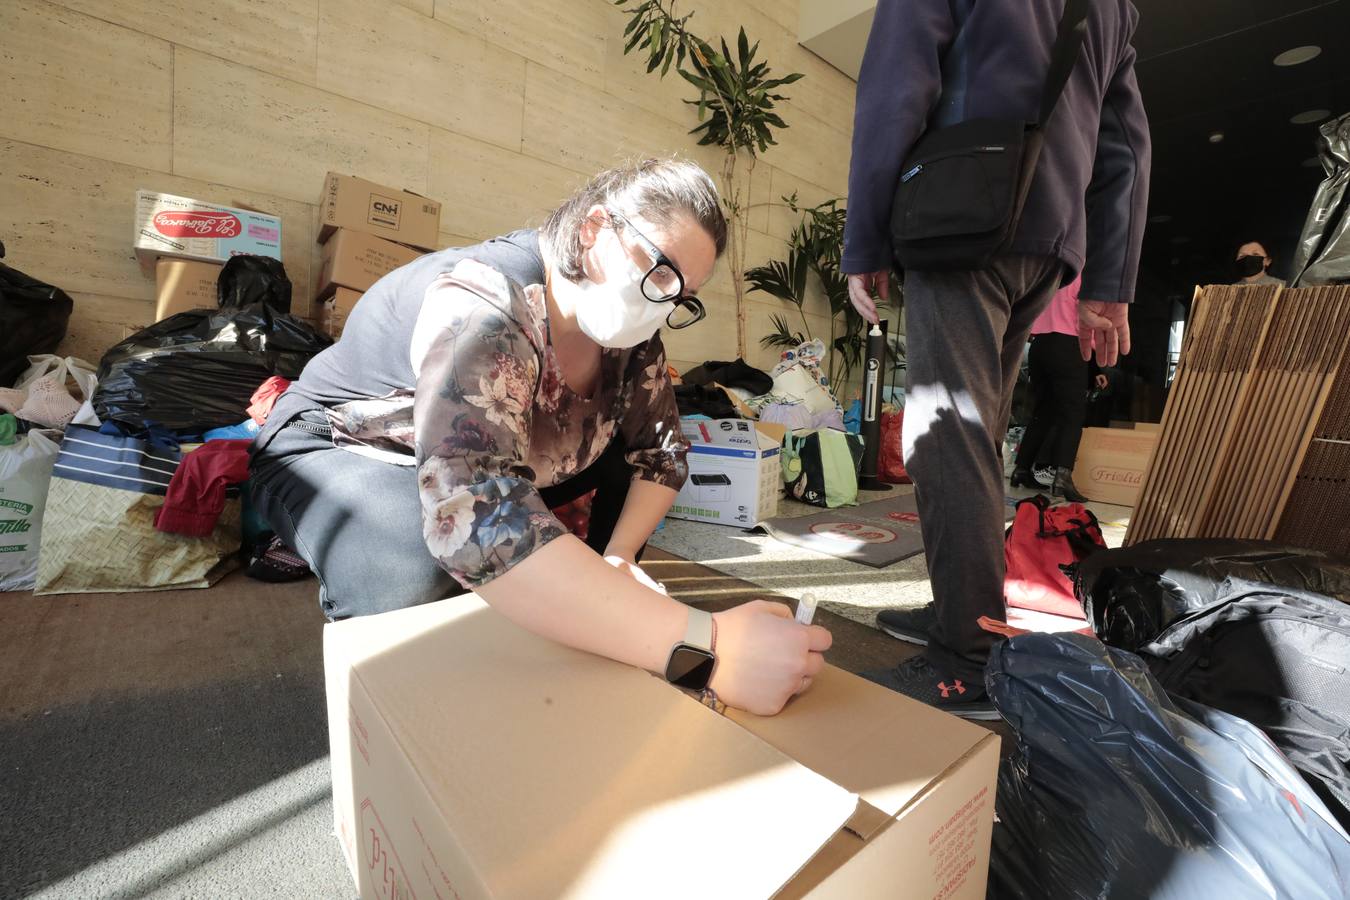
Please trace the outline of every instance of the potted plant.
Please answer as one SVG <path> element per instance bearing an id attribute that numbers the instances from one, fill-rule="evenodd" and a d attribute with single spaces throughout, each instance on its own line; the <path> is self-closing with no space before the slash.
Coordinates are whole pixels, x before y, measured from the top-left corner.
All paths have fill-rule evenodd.
<path id="1" fill-rule="evenodd" d="M 782 198 L 783 204 L 803 217 L 789 237 L 787 259 L 772 261 L 744 272 L 751 291 L 761 291 L 795 306 L 801 319 L 801 330 L 796 329 L 787 316 L 775 314 L 771 319 L 773 330 L 759 339 L 762 347 L 792 348 L 815 338 L 806 315 L 805 305 L 813 282 L 821 288 L 830 310 L 830 333 L 824 339 L 830 355 L 826 373 L 832 387 L 846 383 L 862 361 L 866 348 L 867 324 L 852 306 L 848 296 L 847 277 L 840 269 L 846 210 L 840 207 L 840 199 L 832 199 L 811 207 L 802 207 L 794 195 Z M 889 361 L 893 368 L 904 368 L 903 343 L 893 334 L 888 342 Z M 902 303 L 901 287 L 892 275 L 890 294 Z"/>
<path id="2" fill-rule="evenodd" d="M 696 109 L 699 124 L 689 132 L 698 136 L 698 144 L 718 146 L 724 150 L 720 189 L 730 224 L 728 251 L 736 310 L 738 350 L 742 356 L 747 350 L 744 299 L 745 248 L 748 238 L 748 186 L 758 155 L 777 143 L 773 131 L 789 127 L 775 111 L 777 103 L 787 98 L 777 90 L 804 77 L 798 72 L 775 78 L 766 62 L 757 60 L 759 42 L 751 44 L 743 27 L 738 32 L 735 54 L 722 37 L 719 48 L 688 30 L 693 11 L 677 17 L 676 0 L 613 0 L 631 17 L 624 31 L 626 42 L 623 53 L 647 52 L 647 70 L 663 77 L 673 68 L 699 92 L 698 99 L 684 102 Z"/>

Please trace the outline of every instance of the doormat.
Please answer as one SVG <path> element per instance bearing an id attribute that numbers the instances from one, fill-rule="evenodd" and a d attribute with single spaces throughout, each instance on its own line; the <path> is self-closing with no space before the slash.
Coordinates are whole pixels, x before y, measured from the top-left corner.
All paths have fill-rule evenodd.
<path id="1" fill-rule="evenodd" d="M 922 552 L 923 548 L 914 493 L 901 495 L 856 506 L 824 510 L 807 516 L 770 518 L 757 525 L 752 531 L 766 533 L 783 542 L 877 568 L 883 568 Z"/>

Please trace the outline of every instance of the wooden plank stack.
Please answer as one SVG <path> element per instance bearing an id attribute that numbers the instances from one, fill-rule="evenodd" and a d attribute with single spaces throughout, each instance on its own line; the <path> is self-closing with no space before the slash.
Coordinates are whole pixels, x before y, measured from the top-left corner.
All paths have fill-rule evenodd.
<path id="1" fill-rule="evenodd" d="M 1307 546 L 1318 524 L 1298 525 L 1307 515 L 1330 526 L 1338 511 L 1318 505 L 1317 488 L 1346 446 L 1313 438 L 1322 435 L 1324 418 L 1350 420 L 1350 387 L 1340 388 L 1350 377 L 1343 372 L 1350 335 L 1350 287 L 1318 287 L 1295 290 L 1267 287 L 1212 286 L 1197 291 L 1190 325 L 1163 421 L 1162 432 L 1132 521 L 1127 544 L 1157 538 L 1210 537 L 1274 539 L 1286 518 L 1285 532 Z"/>

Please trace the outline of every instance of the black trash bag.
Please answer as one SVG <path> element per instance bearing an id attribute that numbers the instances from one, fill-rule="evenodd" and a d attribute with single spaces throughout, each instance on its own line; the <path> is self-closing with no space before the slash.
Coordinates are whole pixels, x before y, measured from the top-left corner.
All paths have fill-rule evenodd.
<path id="1" fill-rule="evenodd" d="M 1319 187 L 1303 229 L 1293 263 L 1291 284 L 1298 286 L 1350 282 L 1350 112 L 1321 124 L 1319 148 L 1322 165 L 1327 177 Z"/>
<path id="2" fill-rule="evenodd" d="M 11 387 L 29 366 L 28 355 L 53 353 L 67 332 L 67 324 L 73 309 L 73 299 L 60 289 L 40 281 L 0 262 L 0 387 Z M 0 242 L 0 258 L 4 257 L 4 246 Z"/>
<path id="3" fill-rule="evenodd" d="M 1319 551 L 1288 547 L 1265 541 L 1201 538 L 1152 540 L 1129 547 L 1101 551 L 1076 566 L 1073 588 L 1096 635 L 1109 645 L 1132 651 L 1140 650 L 1181 617 L 1214 606 L 1224 579 L 1231 577 L 1335 597 L 1350 602 L 1350 563 Z"/>
<path id="4" fill-rule="evenodd" d="M 990 897 L 1089 900 L 1106 898 L 1168 900 L 1257 897 L 1342 900 L 1350 895 L 1350 839 L 1291 767 L 1255 727 L 1235 717 L 1189 701 L 1169 699 L 1140 658 L 1083 635 L 1036 633 L 1015 637 L 994 646 L 985 676 L 990 698 L 1017 735 L 1017 752 L 1001 764 L 989 888 Z"/>
<path id="5" fill-rule="evenodd" d="M 281 261 L 268 257 L 253 255 L 234 256 L 226 263 L 217 278 L 218 307 L 243 307 L 260 302 L 276 313 L 289 313 L 291 309 L 292 284 L 286 274 Z"/>
<path id="6" fill-rule="evenodd" d="M 223 305 L 217 310 L 191 310 L 171 316 L 140 331 L 113 347 L 101 360 L 93 405 L 102 421 L 118 421 L 136 429 L 158 424 L 181 434 L 197 434 L 213 428 L 235 425 L 244 419 L 250 398 L 263 381 L 274 375 L 294 380 L 313 356 L 332 344 L 332 340 L 304 321 L 278 310 L 283 303 L 289 309 L 290 285 L 279 262 L 270 260 L 259 266 L 253 257 L 234 257 L 218 277 L 218 293 Z M 238 299 L 250 300 L 242 305 L 234 305 Z"/>

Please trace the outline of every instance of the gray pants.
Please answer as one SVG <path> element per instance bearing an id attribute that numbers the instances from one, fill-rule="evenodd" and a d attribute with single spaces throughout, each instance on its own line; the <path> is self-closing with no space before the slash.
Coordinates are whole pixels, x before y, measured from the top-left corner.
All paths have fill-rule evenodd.
<path id="1" fill-rule="evenodd" d="M 980 616 L 1005 619 L 1003 598 L 1005 499 L 1001 451 L 1021 359 L 1033 322 L 1061 286 L 1065 266 L 1051 257 L 1001 257 L 988 270 L 952 272 L 907 272 L 904 285 L 908 375 L 904 425 L 905 467 L 913 480 L 937 617 L 927 652 L 930 662 L 946 673 L 980 685 L 993 636 L 978 626 Z"/>
<path id="2" fill-rule="evenodd" d="M 278 536 L 307 562 L 320 581 L 320 606 L 327 617 L 334 620 L 389 611 L 458 595 L 465 591 L 432 557 L 423 539 L 416 468 L 378 461 L 334 446 L 329 438 L 295 428 L 283 428 L 262 448 L 255 447 L 251 463 L 252 502 Z M 586 543 L 600 553 L 606 547 L 623 509 L 632 475 L 619 438 L 589 467 L 563 483 L 539 490 L 545 504 L 554 509 L 595 489 Z"/>

